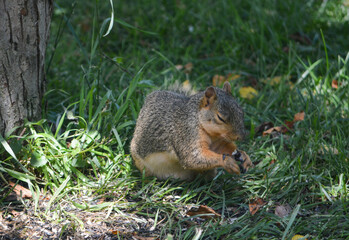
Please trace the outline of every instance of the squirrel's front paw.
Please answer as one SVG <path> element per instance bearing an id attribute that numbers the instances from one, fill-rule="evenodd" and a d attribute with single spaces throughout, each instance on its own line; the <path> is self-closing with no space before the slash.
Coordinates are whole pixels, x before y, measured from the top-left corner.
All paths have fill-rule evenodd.
<path id="1" fill-rule="evenodd" d="M 246 172 L 248 169 L 253 167 L 254 166 L 251 160 L 250 159 L 250 158 L 245 151 L 243 151 L 239 150 L 240 154 L 241 152 L 241 157 L 243 160 L 242 164 L 241 165 L 242 170 L 243 168 L 243 172 Z"/>
<path id="2" fill-rule="evenodd" d="M 240 168 L 239 166 L 232 156 L 228 155 L 223 155 L 224 169 L 228 172 L 232 174 L 240 174 Z"/>

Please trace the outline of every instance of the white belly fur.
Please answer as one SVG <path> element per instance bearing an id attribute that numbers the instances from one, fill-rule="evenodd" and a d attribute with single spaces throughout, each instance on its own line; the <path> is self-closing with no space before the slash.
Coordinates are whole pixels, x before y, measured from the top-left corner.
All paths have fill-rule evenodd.
<path id="1" fill-rule="evenodd" d="M 159 152 L 148 155 L 143 161 L 143 164 L 146 170 L 150 175 L 155 176 L 160 179 L 166 179 L 170 177 L 186 180 L 184 179 L 191 179 L 195 177 L 196 173 L 195 171 L 184 169 L 180 164 L 177 155 L 173 152 Z"/>

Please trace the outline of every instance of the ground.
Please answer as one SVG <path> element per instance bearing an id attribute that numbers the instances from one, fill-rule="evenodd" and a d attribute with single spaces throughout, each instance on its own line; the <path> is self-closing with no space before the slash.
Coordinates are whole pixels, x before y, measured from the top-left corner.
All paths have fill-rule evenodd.
<path id="1" fill-rule="evenodd" d="M 112 7 L 109 1 L 63 1 L 56 1 L 46 59 L 47 90 L 43 102 L 43 118 L 35 122 L 26 122 L 20 135 L 2 136 L 0 142 L 0 239 L 211 239 L 297 239 L 349 239 L 348 201 L 349 171 L 349 83 L 349 42 L 347 38 L 349 23 L 348 0 L 316 1 L 271 0 L 253 1 L 170 1 L 144 0 L 125 3 L 114 2 L 114 20 L 111 27 Z M 129 154 L 129 146 L 136 120 L 146 94 L 156 89 L 165 89 L 181 86 L 191 92 L 200 91 L 211 85 L 221 86 L 225 80 L 231 83 L 233 96 L 244 109 L 247 138 L 237 143 L 239 148 L 248 153 L 256 167 L 241 175 L 231 175 L 220 169 L 216 178 L 210 182 L 200 178 L 188 183 L 171 179 L 164 181 L 144 176 L 135 167 Z"/>

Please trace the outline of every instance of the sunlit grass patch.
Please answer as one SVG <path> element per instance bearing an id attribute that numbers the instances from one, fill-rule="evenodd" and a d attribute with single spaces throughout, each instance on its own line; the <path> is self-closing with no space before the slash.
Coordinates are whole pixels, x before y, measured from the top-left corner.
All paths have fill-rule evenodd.
<path id="1" fill-rule="evenodd" d="M 348 25 L 346 6 L 342 1 L 310 1 L 306 3 L 298 1 L 219 1 L 215 3 L 192 1 L 159 2 L 154 0 L 114 4 L 116 20 L 110 33 L 105 38 L 110 16 L 110 2 L 76 2 L 73 10 L 69 1 L 57 2 L 51 32 L 51 44 L 47 52 L 50 66 L 47 70 L 48 90 L 43 104 L 46 108 L 42 121 L 26 123 L 21 134 L 1 137 L 0 160 L 0 219 L 6 228 L 0 225 L 0 234 L 15 234 L 13 226 L 23 233 L 22 238 L 30 237 L 37 225 L 43 230 L 42 238 L 89 237 L 109 236 L 118 239 L 129 239 L 141 236 L 156 239 L 230 239 L 289 239 L 297 235 L 310 239 L 345 239 L 349 237 L 348 225 L 349 127 L 348 44 L 346 32 Z M 134 166 L 128 151 L 134 125 L 146 94 L 155 89 L 169 88 L 178 81 L 197 91 L 213 84 L 219 85 L 220 77 L 232 83 L 233 94 L 245 111 L 245 126 L 249 133 L 247 138 L 237 145 L 249 154 L 255 165 L 248 173 L 240 176 L 232 176 L 220 169 L 217 177 L 212 181 L 197 179 L 191 183 L 171 179 L 164 181 L 145 177 Z M 204 205 L 214 210 L 221 217 L 205 219 L 199 216 L 188 216 L 188 211 Z M 19 185 L 30 190 L 33 196 L 25 200 L 11 192 Z M 287 129 L 263 135 L 262 124 Z M 255 89 L 250 98 L 241 97 L 239 89 Z M 294 115 L 304 112 L 304 119 L 294 122 Z M 31 219 L 32 230 L 20 223 Z M 286 209 L 284 215 L 280 215 L 279 209 Z"/>

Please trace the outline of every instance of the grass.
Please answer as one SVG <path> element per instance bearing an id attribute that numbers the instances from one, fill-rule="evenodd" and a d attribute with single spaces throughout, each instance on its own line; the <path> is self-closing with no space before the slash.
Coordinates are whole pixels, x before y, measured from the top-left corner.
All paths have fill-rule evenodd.
<path id="1" fill-rule="evenodd" d="M 115 18 L 113 29 L 106 37 L 101 36 L 107 31 L 111 9 L 109 1 L 81 2 L 60 1 L 56 3 L 47 55 L 47 72 L 48 86 L 44 102 L 46 109 L 42 121 L 26 123 L 24 133 L 19 136 L 11 135 L 2 140 L 0 175 L 3 181 L 0 198 L 1 214 L 6 219 L 12 215 L 7 197 L 12 190 L 5 184 L 9 179 L 28 188 L 34 193 L 32 199 L 22 201 L 17 204 L 34 210 L 31 214 L 42 221 L 51 222 L 58 226 L 61 238 L 84 233 L 93 224 L 106 224 L 99 227 L 116 239 L 126 239 L 139 236 L 152 236 L 156 239 L 230 239 L 290 239 L 297 234 L 310 239 L 349 239 L 348 203 L 349 147 L 349 72 L 349 43 L 347 39 L 349 9 L 346 1 L 276 1 L 272 0 L 254 1 L 167 1 L 145 0 L 114 4 Z M 225 76 L 230 73 L 241 77 L 232 81 L 234 95 L 245 110 L 245 124 L 250 136 L 238 146 L 249 154 L 256 167 L 243 176 L 231 176 L 222 170 L 216 179 L 209 182 L 199 179 L 190 183 L 174 180 L 162 181 L 152 178 L 145 178 L 133 165 L 129 152 L 129 145 L 136 119 L 145 95 L 154 89 L 166 88 L 175 82 L 189 80 L 195 89 L 202 89 L 212 84 L 212 77 L 217 74 Z M 287 133 L 263 136 L 257 132 L 257 127 L 264 122 L 271 122 L 276 126 L 282 125 L 300 111 L 305 111 L 305 120 L 296 123 L 293 130 Z M 188 208 L 206 204 L 222 216 L 218 219 L 204 220 L 186 215 Z M 249 99 L 240 98 L 239 88 L 250 85 L 258 91 L 256 97 Z M 262 198 L 266 204 L 252 216 L 248 205 L 258 198 Z M 290 205 L 291 213 L 283 219 L 275 214 L 275 208 Z M 176 65 L 184 65 L 190 62 L 194 68 L 189 72 L 176 70 Z M 280 76 L 280 82 L 272 84 L 266 80 Z M 337 81 L 339 88 L 332 88 L 333 79 Z"/>

